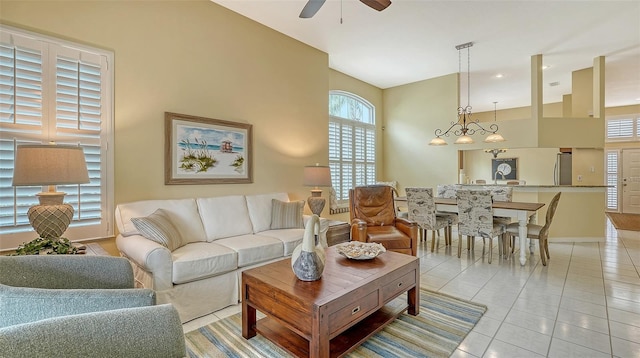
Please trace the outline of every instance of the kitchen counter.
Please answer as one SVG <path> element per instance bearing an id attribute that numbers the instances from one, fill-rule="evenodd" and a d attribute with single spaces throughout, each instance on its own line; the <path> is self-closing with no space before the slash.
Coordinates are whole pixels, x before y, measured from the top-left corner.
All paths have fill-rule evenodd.
<path id="1" fill-rule="evenodd" d="M 490 185 L 495 186 L 513 187 L 514 192 L 559 192 L 557 191 L 566 192 L 605 192 L 609 186 L 603 185 L 528 185 L 513 185 L 486 183 L 488 184 L 462 184 L 463 187 L 472 188 Z"/>
<path id="2" fill-rule="evenodd" d="M 554 219 L 550 228 L 549 241 L 563 241 L 567 240 L 582 241 L 605 241 L 606 219 L 605 213 L 606 193 L 608 186 L 604 185 L 507 185 L 513 188 L 513 201 L 549 203 L 552 197 L 558 192 L 562 193 Z M 463 184 L 463 188 L 470 189 L 482 186 L 508 186 L 505 184 Z M 545 224 L 546 206 L 538 211 L 537 220 L 538 224 Z"/>

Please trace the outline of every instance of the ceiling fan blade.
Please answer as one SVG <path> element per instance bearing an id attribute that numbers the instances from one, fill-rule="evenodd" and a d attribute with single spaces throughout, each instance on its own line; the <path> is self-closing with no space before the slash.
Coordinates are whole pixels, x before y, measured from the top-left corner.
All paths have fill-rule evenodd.
<path id="1" fill-rule="evenodd" d="M 361 2 L 370 7 L 376 10 L 381 11 L 385 9 L 390 5 L 391 5 L 391 1 L 389 0 L 360 0 Z"/>
<path id="2" fill-rule="evenodd" d="M 325 2 L 327 0 L 309 0 L 302 10 L 299 16 L 301 18 L 309 18 L 313 17 L 322 6 Z"/>

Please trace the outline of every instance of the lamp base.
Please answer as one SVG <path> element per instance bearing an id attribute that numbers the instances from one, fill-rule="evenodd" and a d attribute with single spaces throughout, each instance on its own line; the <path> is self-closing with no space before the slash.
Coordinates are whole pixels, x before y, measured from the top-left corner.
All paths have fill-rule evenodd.
<path id="1" fill-rule="evenodd" d="M 323 197 L 317 196 L 313 196 L 313 195 L 309 197 L 308 196 L 307 202 L 310 209 L 312 213 L 316 215 L 321 216 L 321 213 L 325 205 L 326 201 Z"/>
<path id="2" fill-rule="evenodd" d="M 27 213 L 30 223 L 41 238 L 60 238 L 72 221 L 74 210 L 72 206 L 68 204 L 60 204 L 58 205 L 35 205 L 30 208 Z"/>

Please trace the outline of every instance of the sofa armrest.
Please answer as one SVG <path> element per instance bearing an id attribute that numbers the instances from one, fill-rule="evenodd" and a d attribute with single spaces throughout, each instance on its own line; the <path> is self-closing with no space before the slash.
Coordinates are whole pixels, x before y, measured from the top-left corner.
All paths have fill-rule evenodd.
<path id="1" fill-rule="evenodd" d="M 400 218 L 396 218 L 395 224 L 396 228 L 401 231 L 410 238 L 412 243 L 411 246 L 412 255 L 415 256 L 417 255 L 417 246 L 418 228 L 418 224 L 413 221 L 409 221 L 408 219 Z"/>
<path id="2" fill-rule="evenodd" d="M 49 289 L 16 287 L 0 285 L 0 312 L 4 312 L 0 317 L 0 327 L 32 322 L 54 317 L 126 308 L 150 306 L 155 305 L 155 291 L 148 289 Z"/>
<path id="3" fill-rule="evenodd" d="M 18 358 L 23 357 L 52 357 L 57 356 L 102 358 L 119 357 L 186 357 L 186 350 L 183 329 L 176 309 L 171 304 L 146 307 L 125 309 L 53 318 L 4 328 L 0 328 L 0 350 L 3 356 Z"/>
<path id="4" fill-rule="evenodd" d="M 131 265 L 124 259 L 117 257 L 81 255 L 28 255 L 24 256 L 0 256 L 0 283 L 11 286 L 66 289 L 101 288 L 121 289 L 134 287 L 134 280 Z"/>
<path id="5" fill-rule="evenodd" d="M 153 278 L 153 287 L 146 287 L 158 291 L 169 289 L 173 287 L 172 276 L 172 271 L 173 265 L 171 253 L 167 248 L 153 241 L 147 239 L 140 235 L 136 235 L 124 236 L 120 234 L 116 237 L 116 244 L 122 255 L 130 260 L 133 264 L 150 273 Z"/>

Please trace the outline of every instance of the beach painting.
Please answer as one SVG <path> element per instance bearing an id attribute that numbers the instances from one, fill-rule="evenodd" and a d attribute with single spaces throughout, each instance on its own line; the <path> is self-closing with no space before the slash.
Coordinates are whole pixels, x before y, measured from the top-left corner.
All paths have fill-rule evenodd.
<path id="1" fill-rule="evenodd" d="M 185 184 L 252 183 L 251 162 L 251 125 L 247 124 L 165 112 L 165 128 L 166 132 L 165 147 L 165 184 Z"/>

